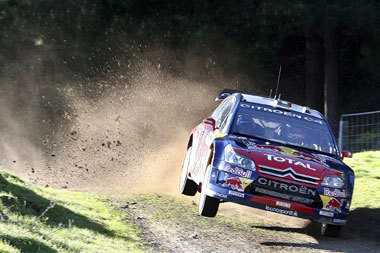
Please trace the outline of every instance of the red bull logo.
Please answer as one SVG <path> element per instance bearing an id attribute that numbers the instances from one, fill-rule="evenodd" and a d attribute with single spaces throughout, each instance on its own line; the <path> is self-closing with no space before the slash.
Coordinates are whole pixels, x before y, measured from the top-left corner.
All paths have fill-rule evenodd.
<path id="1" fill-rule="evenodd" d="M 227 181 L 221 186 L 224 187 L 229 187 L 235 190 L 239 190 L 242 191 L 244 190 L 243 185 L 243 183 L 239 177 L 231 177 L 233 178 L 228 178 L 224 179 Z"/>
<path id="2" fill-rule="evenodd" d="M 336 211 L 341 212 L 341 205 L 342 205 L 337 199 L 333 198 L 331 198 L 327 203 L 325 207 L 327 209 L 332 211 Z"/>

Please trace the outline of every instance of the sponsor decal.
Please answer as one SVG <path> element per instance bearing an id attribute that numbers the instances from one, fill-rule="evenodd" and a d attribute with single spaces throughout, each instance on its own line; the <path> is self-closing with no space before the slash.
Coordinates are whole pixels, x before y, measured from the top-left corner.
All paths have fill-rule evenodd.
<path id="1" fill-rule="evenodd" d="M 335 215 L 333 213 L 325 211 L 319 211 L 319 214 L 325 216 L 329 217 L 333 217 Z"/>
<path id="2" fill-rule="evenodd" d="M 252 174 L 252 171 L 243 169 L 238 167 L 236 167 L 232 168 L 229 164 L 222 169 L 222 170 L 232 174 L 239 175 L 237 176 L 243 177 L 250 178 Z"/>
<path id="3" fill-rule="evenodd" d="M 334 223 L 345 224 L 347 223 L 347 220 L 343 219 L 333 219 L 333 221 Z"/>
<path id="4" fill-rule="evenodd" d="M 273 207 L 266 205 L 265 208 L 265 210 L 275 212 L 277 213 L 289 215 L 297 217 L 298 215 L 297 211 L 287 210 L 285 210 Z"/>
<path id="5" fill-rule="evenodd" d="M 229 194 L 237 197 L 244 198 L 245 194 L 243 193 L 233 191 L 229 190 L 228 193 Z"/>
<path id="6" fill-rule="evenodd" d="M 316 190 L 305 186 L 291 184 L 287 183 L 286 183 L 261 177 L 257 179 L 258 184 L 266 186 L 280 190 L 286 191 L 294 193 L 299 193 L 303 195 L 310 196 L 316 196 Z"/>
<path id="7" fill-rule="evenodd" d="M 315 171 L 316 171 L 316 169 L 311 167 L 312 166 L 308 163 L 304 163 L 300 161 L 296 161 L 296 160 L 284 157 L 272 155 L 270 154 L 264 154 L 270 162 L 271 161 L 275 161 L 283 163 L 284 162 L 298 166 L 303 166 L 301 167 L 309 169 Z"/>
<path id="8" fill-rule="evenodd" d="M 323 125 L 324 123 L 322 120 L 311 117 L 305 116 L 297 113 L 286 111 L 275 109 L 273 109 L 261 106 L 253 105 L 242 103 L 240 106 L 244 108 L 255 109 L 253 110 L 268 112 L 283 115 L 294 118 L 302 119 L 310 122 L 317 123 Z"/>
<path id="9" fill-rule="evenodd" d="M 320 156 L 316 157 L 314 155 L 310 155 L 296 150 L 288 147 L 283 146 L 263 145 L 257 144 L 251 141 L 244 141 L 245 145 L 250 149 L 265 149 L 277 152 L 282 154 L 288 156 L 296 158 L 300 158 L 325 164 L 322 165 L 327 166 L 325 163 L 327 160 Z"/>
<path id="10" fill-rule="evenodd" d="M 271 196 L 280 198 L 295 202 L 298 202 L 304 204 L 309 204 L 313 203 L 313 201 L 312 199 L 302 198 L 304 197 L 293 196 L 281 193 L 268 190 L 258 187 L 256 187 L 255 190 L 257 192 Z"/>
<path id="11" fill-rule="evenodd" d="M 229 179 L 227 174 L 226 173 L 224 180 L 224 184 L 223 182 L 222 187 L 229 187 L 233 189 L 233 190 L 237 190 L 243 192 L 245 188 L 253 182 L 253 180 L 245 178 L 235 177 L 229 177 Z"/>
<path id="12" fill-rule="evenodd" d="M 334 211 L 341 212 L 341 209 L 342 203 L 337 200 L 338 199 L 332 198 L 328 201 L 327 200 L 326 206 L 325 204 L 324 209 L 331 210 L 329 211 Z"/>
<path id="13" fill-rule="evenodd" d="M 324 188 L 324 195 L 334 197 L 346 197 L 346 192 L 345 190 L 335 189 L 332 191 L 328 188 Z"/>
<path id="14" fill-rule="evenodd" d="M 291 206 L 291 204 L 284 202 L 280 201 L 276 201 L 276 205 L 279 206 L 287 208 L 290 208 Z"/>
<path id="15" fill-rule="evenodd" d="M 223 187 L 229 187 L 235 190 L 244 191 L 243 184 L 243 183 L 239 177 L 233 177 L 227 178 L 227 176 L 226 175 L 225 182 L 222 186 Z"/>
<path id="16" fill-rule="evenodd" d="M 224 194 L 218 192 L 215 192 L 214 195 L 218 197 L 225 198 L 227 198 L 227 196 L 228 195 Z"/>

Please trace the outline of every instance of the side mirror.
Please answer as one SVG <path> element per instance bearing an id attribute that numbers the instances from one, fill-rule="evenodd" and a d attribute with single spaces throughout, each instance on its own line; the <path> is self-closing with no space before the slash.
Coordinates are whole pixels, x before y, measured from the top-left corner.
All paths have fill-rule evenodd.
<path id="1" fill-rule="evenodd" d="M 353 156 L 351 152 L 346 150 L 342 152 L 342 161 L 345 157 L 349 158 L 352 158 Z"/>
<path id="2" fill-rule="evenodd" d="M 203 123 L 206 125 L 210 125 L 212 127 L 212 131 L 216 130 L 215 129 L 215 120 L 212 118 L 207 118 L 203 120 Z"/>

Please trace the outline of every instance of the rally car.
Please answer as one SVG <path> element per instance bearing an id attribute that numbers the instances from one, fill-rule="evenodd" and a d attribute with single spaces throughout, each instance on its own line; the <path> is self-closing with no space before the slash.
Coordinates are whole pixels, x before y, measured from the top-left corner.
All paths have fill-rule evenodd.
<path id="1" fill-rule="evenodd" d="M 210 116 L 193 129 L 189 138 L 180 181 L 180 192 L 185 195 L 193 196 L 200 191 L 199 212 L 201 216 L 214 217 L 217 213 L 219 204 L 223 202 L 232 202 L 290 216 L 309 219 L 320 222 L 322 235 L 331 236 L 338 236 L 342 226 L 346 224 L 354 187 L 354 171 L 342 162 L 343 157 L 353 157 L 349 151 L 340 152 L 328 122 L 318 111 L 282 100 L 234 90 L 223 90 L 217 98 L 221 103 Z"/>

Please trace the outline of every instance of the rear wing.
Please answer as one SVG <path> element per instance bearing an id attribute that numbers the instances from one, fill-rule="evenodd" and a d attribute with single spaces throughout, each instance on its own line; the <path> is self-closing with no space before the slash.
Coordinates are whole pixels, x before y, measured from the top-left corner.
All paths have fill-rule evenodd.
<path id="1" fill-rule="evenodd" d="M 215 101 L 218 101 L 223 100 L 229 96 L 235 93 L 247 94 L 248 95 L 263 96 L 255 93 L 253 93 L 240 90 L 232 89 L 223 89 L 220 94 L 216 97 Z"/>

